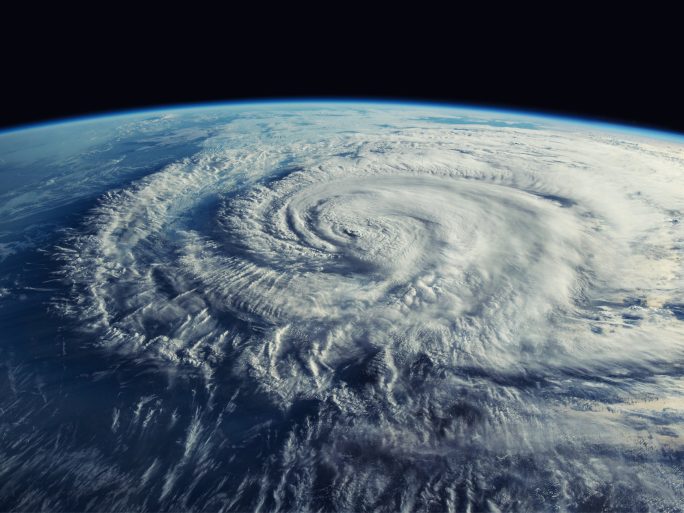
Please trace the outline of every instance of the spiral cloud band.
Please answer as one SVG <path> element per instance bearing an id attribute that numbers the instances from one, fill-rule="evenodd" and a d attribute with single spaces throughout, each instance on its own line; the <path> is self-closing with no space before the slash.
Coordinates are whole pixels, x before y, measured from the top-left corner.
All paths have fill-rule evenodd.
<path id="1" fill-rule="evenodd" d="M 78 449 L 91 468 L 106 468 L 107 478 L 83 475 L 70 464 L 77 448 L 56 441 L 55 469 L 98 509 L 129 509 L 136 504 L 155 510 L 422 511 L 680 511 L 684 502 L 684 222 L 684 146 L 679 142 L 546 119 L 527 120 L 490 114 L 385 106 L 347 107 L 245 109 L 227 121 L 212 111 L 202 113 L 211 125 L 195 149 L 148 174 L 106 189 L 78 222 L 63 230 L 51 251 L 62 290 L 52 295 L 51 314 L 69 325 L 81 342 L 69 352 L 92 352 L 140 372 L 118 379 L 119 395 L 102 403 L 103 433 L 113 447 Z M 60 508 L 74 504 L 33 488 L 33 497 Z M 184 124 L 187 113 L 155 121 Z M 117 376 L 110 366 L 102 376 Z"/>

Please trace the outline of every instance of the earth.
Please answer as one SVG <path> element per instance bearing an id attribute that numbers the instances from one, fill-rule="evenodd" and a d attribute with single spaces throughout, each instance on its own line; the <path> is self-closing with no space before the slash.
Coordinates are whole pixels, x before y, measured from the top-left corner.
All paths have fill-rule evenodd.
<path id="1" fill-rule="evenodd" d="M 684 511 L 684 137 L 651 130 L 513 112 L 428 105 L 356 102 L 268 102 L 188 107 L 88 118 L 10 130 L 0 134 L 0 511 L 485 511 L 489 512 Z"/>

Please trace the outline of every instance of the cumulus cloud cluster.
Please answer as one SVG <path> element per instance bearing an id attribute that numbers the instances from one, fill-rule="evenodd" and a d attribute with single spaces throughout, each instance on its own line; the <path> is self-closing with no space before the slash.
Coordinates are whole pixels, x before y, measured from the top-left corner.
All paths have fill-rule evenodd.
<path id="1" fill-rule="evenodd" d="M 156 458 L 121 474 L 145 480 L 151 503 L 161 507 L 268 510 L 516 511 L 666 508 L 684 504 L 684 390 L 683 255 L 684 148 L 680 145 L 569 125 L 454 124 L 389 109 L 361 113 L 342 109 L 338 112 L 297 112 L 293 120 L 276 111 L 243 128 L 218 133 L 201 151 L 103 197 L 81 224 L 67 235 L 56 252 L 70 296 L 59 307 L 100 349 L 113 352 L 169 378 L 170 387 L 200 387 L 191 412 L 179 421 L 171 399 L 151 396 L 118 406 L 112 414 L 111 436 L 119 436 L 123 424 L 161 430 L 182 422 L 182 454 L 168 463 Z"/>

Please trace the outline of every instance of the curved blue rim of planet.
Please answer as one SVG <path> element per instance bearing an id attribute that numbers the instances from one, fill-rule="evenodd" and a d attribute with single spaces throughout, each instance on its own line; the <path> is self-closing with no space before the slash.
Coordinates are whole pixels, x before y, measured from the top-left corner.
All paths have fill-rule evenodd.
<path id="1" fill-rule="evenodd" d="M 677 134 L 511 111 L 427 104 L 348 101 L 287 101 L 206 105 L 132 112 L 20 128 L 0 133 L 0 511 L 486 511 L 491 512 L 684 511 L 684 136 Z"/>

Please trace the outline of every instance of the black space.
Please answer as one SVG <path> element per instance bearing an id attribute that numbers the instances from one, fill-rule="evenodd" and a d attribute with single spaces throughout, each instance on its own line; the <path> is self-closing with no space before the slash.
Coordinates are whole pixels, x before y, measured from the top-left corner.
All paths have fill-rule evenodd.
<path id="1" fill-rule="evenodd" d="M 81 14 L 64 22 L 64 14 L 43 13 L 39 20 L 6 18 L 2 43 L 7 50 L 3 64 L 0 126 L 5 127 L 79 115 L 173 104 L 257 98 L 338 97 L 427 100 L 541 111 L 585 117 L 684 132 L 683 76 L 680 37 L 665 24 L 678 18 L 663 12 L 657 21 L 640 12 L 628 23 L 610 16 L 597 19 L 594 13 L 552 13 L 549 20 L 518 23 L 502 12 L 499 21 L 441 12 L 404 13 L 401 20 L 362 19 L 361 13 L 310 16 L 296 25 L 276 12 L 263 24 L 258 15 L 177 12 L 138 16 L 135 11 L 94 13 L 86 22 Z"/>

